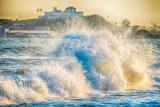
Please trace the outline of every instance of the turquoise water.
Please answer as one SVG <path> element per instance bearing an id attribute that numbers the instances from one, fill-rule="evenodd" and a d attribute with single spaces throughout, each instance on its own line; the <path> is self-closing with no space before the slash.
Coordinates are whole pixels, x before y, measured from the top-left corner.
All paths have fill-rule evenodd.
<path id="1" fill-rule="evenodd" d="M 75 33 L 69 33 L 61 37 L 45 39 L 43 38 L 0 38 L 0 105 L 13 106 L 156 106 L 160 106 L 160 76 L 159 71 L 160 67 L 159 58 L 159 51 L 160 40 L 132 40 L 123 38 L 119 38 L 107 32 L 99 33 L 73 32 Z M 24 74 L 15 73 L 18 71 L 24 71 Z"/>

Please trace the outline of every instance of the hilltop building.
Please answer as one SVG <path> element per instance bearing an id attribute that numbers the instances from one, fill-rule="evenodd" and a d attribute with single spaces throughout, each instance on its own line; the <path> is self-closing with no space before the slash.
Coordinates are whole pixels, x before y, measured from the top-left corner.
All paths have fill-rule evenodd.
<path id="1" fill-rule="evenodd" d="M 44 16 L 40 16 L 37 18 L 46 18 L 50 19 L 61 18 L 65 18 L 79 16 L 83 16 L 83 12 L 76 12 L 76 8 L 72 7 L 68 7 L 64 10 L 66 11 L 57 10 L 57 7 L 54 7 L 54 11 L 49 12 L 45 12 Z"/>

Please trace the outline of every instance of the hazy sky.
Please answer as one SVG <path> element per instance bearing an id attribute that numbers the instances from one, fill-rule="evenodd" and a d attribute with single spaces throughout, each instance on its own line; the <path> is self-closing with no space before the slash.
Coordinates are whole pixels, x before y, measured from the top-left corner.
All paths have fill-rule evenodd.
<path id="1" fill-rule="evenodd" d="M 123 19 L 127 18 L 128 19 L 132 22 L 132 25 L 137 25 L 135 24 L 142 25 L 150 25 L 151 21 L 160 24 L 160 0 L 0 0 L 0 18 L 5 18 L 14 19 L 18 18 L 23 19 L 34 18 L 38 16 L 37 9 L 42 7 L 43 11 L 52 11 L 54 6 L 61 10 L 65 10 L 66 7 L 71 6 L 76 7 L 78 12 L 79 11 L 83 11 L 84 15 L 97 14 L 101 15 L 107 19 L 113 21 L 119 22 Z"/>

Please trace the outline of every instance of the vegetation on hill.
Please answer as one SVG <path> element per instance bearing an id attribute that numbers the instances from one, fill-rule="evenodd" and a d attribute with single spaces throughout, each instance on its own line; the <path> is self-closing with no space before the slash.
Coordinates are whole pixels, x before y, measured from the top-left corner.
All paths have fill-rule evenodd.
<path id="1" fill-rule="evenodd" d="M 12 26 L 17 26 L 17 25 L 22 28 L 19 29 L 24 29 L 29 30 L 30 28 L 30 30 L 34 28 L 36 26 L 47 26 L 51 28 L 51 30 L 55 30 L 63 27 L 70 26 L 66 24 L 74 24 L 72 23 L 68 23 L 69 21 L 72 22 L 74 21 L 74 18 L 59 18 L 53 19 L 41 18 L 39 19 L 35 19 L 21 20 L 17 21 L 19 20 L 12 21 L 14 20 L 2 20 L 2 24 L 6 27 L 10 27 L 6 25 L 10 23 L 12 23 Z M 106 27 L 110 28 L 112 25 L 112 23 L 108 21 L 105 20 L 102 16 L 96 15 L 92 15 L 88 16 L 81 16 L 79 19 L 80 22 L 82 20 L 86 23 L 84 24 L 90 28 L 97 29 L 103 28 L 101 27 Z"/>

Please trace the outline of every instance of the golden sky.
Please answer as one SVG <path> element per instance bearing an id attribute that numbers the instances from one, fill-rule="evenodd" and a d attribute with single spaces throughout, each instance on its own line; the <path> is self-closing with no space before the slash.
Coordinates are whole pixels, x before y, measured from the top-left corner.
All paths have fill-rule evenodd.
<path id="1" fill-rule="evenodd" d="M 76 7 L 78 12 L 79 11 L 83 11 L 84 15 L 97 14 L 101 15 L 107 19 L 111 21 L 119 22 L 124 19 L 126 18 L 130 20 L 133 26 L 134 25 L 147 25 L 147 26 L 151 24 L 151 21 L 160 24 L 160 0 L 0 0 L 0 18 L 17 19 L 15 18 L 24 19 L 34 18 L 38 16 L 37 9 L 42 7 L 43 11 L 52 11 L 54 6 L 61 10 L 65 10 L 66 7 L 71 6 Z"/>

